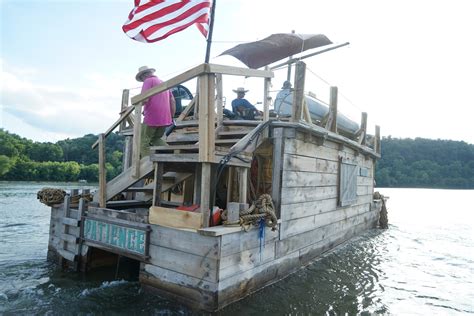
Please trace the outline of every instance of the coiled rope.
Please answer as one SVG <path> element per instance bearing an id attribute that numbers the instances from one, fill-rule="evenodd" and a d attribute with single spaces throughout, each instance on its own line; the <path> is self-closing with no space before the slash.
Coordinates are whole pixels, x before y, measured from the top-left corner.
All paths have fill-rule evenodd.
<path id="1" fill-rule="evenodd" d="M 382 207 L 380 212 L 379 221 L 379 227 L 382 229 L 387 229 L 388 227 L 388 213 L 385 202 L 385 197 L 377 191 L 378 192 L 374 192 L 373 198 L 379 200 L 381 200 L 382 204 Z"/>
<path id="2" fill-rule="evenodd" d="M 42 203 L 48 206 L 52 206 L 56 204 L 60 204 L 63 203 L 66 193 L 64 190 L 55 188 L 44 188 L 37 192 L 37 199 Z M 84 193 L 72 196 L 71 197 L 71 204 L 75 204 L 79 203 L 80 198 L 82 198 L 88 202 L 92 201 L 93 195 L 89 193 Z"/>
<path id="3" fill-rule="evenodd" d="M 243 227 L 245 231 L 248 231 L 252 225 L 254 226 L 258 226 L 262 218 L 265 222 L 265 225 L 272 228 L 272 231 L 275 231 L 277 226 L 277 218 L 274 209 L 274 207 L 271 196 L 268 194 L 262 194 L 247 210 L 243 210 L 239 212 L 239 220 L 234 222 L 227 221 L 227 210 L 224 210 L 221 215 L 224 225 L 239 225 Z"/>

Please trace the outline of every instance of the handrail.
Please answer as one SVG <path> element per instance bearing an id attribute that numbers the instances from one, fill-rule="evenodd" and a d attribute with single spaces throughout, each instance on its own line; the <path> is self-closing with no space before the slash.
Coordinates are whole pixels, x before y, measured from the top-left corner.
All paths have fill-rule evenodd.
<path id="1" fill-rule="evenodd" d="M 133 105 L 130 106 L 125 109 L 124 113 L 123 111 L 119 119 L 111 125 L 104 134 L 104 137 L 106 137 L 118 126 L 133 112 L 135 106 Z M 98 140 L 92 145 L 92 149 L 96 148 L 98 146 L 99 142 L 99 140 Z"/>
<path id="2" fill-rule="evenodd" d="M 273 78 L 274 74 L 272 71 L 241 68 L 222 65 L 214 64 L 201 64 L 191 69 L 168 80 L 159 85 L 148 90 L 144 93 L 132 97 L 131 101 L 132 104 L 136 104 L 145 100 L 154 95 L 162 92 L 187 81 L 204 74 L 220 74 L 253 77 Z"/>

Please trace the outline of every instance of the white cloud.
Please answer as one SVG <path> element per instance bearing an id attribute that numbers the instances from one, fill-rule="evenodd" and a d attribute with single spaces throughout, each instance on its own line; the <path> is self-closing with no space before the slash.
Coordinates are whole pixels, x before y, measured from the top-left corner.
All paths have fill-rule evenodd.
<path id="1" fill-rule="evenodd" d="M 0 77 L 1 85 L 1 94 L 0 103 L 3 110 L 10 120 L 13 116 L 17 123 L 13 127 L 16 133 L 22 135 L 23 130 L 37 129 L 44 132 L 34 138 L 40 141 L 42 136 L 54 133 L 76 137 L 89 133 L 97 133 L 106 130 L 118 116 L 121 99 L 121 91 L 116 87 L 120 86 L 119 77 L 115 76 L 108 78 L 99 74 L 84 74 L 81 87 L 62 87 L 59 81 L 57 85 L 46 85 L 42 83 L 40 73 L 32 69 L 13 69 L 9 67 L 3 67 Z M 12 126 L 8 122 L 4 121 L 1 127 Z"/>

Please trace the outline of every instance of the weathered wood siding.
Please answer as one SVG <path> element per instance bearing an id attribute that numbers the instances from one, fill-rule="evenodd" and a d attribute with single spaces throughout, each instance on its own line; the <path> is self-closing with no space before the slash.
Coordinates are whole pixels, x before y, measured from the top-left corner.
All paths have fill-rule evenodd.
<path id="1" fill-rule="evenodd" d="M 330 141 L 321 141 L 297 132 L 291 137 L 283 137 L 283 152 L 281 194 L 280 199 L 281 207 L 279 232 L 266 231 L 264 246 L 259 246 L 258 229 L 246 233 L 240 232 L 222 236 L 221 253 L 221 261 L 219 266 L 218 303 L 220 308 L 270 283 L 275 282 L 313 259 L 322 253 L 331 249 L 361 232 L 374 226 L 378 217 L 378 212 L 372 208 L 373 172 L 373 159 L 360 154 L 354 150 Z M 353 204 L 343 207 L 338 206 L 340 158 L 349 160 L 363 170 L 357 173 L 356 200 Z M 283 133 L 283 135 L 292 135 L 292 133 Z"/>
<path id="2" fill-rule="evenodd" d="M 140 273 L 140 281 L 146 285 L 166 291 L 168 296 L 172 296 L 181 301 L 200 308 L 211 310 L 216 308 L 217 296 L 218 268 L 221 249 L 221 241 L 220 236 L 216 237 L 204 236 L 195 231 L 178 229 L 155 225 L 150 225 L 152 229 L 150 236 L 150 244 L 149 253 L 151 258 L 148 263 L 142 265 Z"/>
<path id="3" fill-rule="evenodd" d="M 305 139 L 304 135 L 297 133 L 295 138 L 285 138 L 285 148 L 283 166 L 283 176 L 281 198 L 281 220 L 280 241 L 332 224 L 344 221 L 355 220 L 360 217 L 370 216 L 371 212 L 370 205 L 372 200 L 373 182 L 373 159 L 360 155 L 354 150 L 345 146 L 327 140 L 321 143 L 310 141 L 313 139 Z M 357 176 L 356 180 L 357 184 L 350 193 L 354 198 L 354 202 L 348 205 L 342 206 L 338 203 L 341 167 L 339 163 L 341 159 L 356 165 Z"/>

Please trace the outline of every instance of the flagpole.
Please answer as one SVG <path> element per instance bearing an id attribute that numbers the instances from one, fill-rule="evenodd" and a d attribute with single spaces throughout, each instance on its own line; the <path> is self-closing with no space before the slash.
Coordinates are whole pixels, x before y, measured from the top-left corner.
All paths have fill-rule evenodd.
<path id="1" fill-rule="evenodd" d="M 207 46 L 206 50 L 205 63 L 209 63 L 210 55 L 210 51 L 211 47 L 213 30 L 214 22 L 215 9 L 217 0 L 213 0 L 212 3 L 212 5 L 210 17 L 210 23 L 208 36 L 207 41 Z"/>

